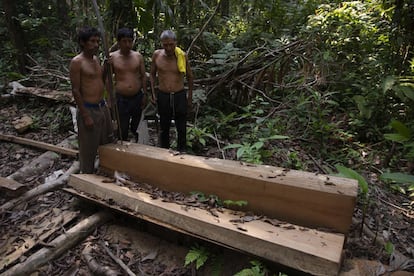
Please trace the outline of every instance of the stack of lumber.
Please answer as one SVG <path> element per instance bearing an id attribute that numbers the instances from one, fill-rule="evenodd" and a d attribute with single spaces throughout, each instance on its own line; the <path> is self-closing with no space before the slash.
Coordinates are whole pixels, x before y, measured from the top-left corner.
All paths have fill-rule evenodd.
<path id="1" fill-rule="evenodd" d="M 128 175 L 132 181 L 150 184 L 165 191 L 186 193 L 201 192 L 207 195 L 214 195 L 223 200 L 237 201 L 242 200 L 249 203 L 240 211 L 224 210 L 213 215 L 207 210 L 195 207 L 185 208 L 181 205 L 173 202 L 165 202 L 161 199 L 155 199 L 148 194 L 112 183 L 102 176 L 80 174 L 71 176 L 69 184 L 72 188 L 93 198 L 108 202 L 122 210 L 129 210 L 143 218 L 185 233 L 232 248 L 243 251 L 292 268 L 316 275 L 337 275 L 341 266 L 343 245 L 352 220 L 352 216 L 356 200 L 358 186 L 356 181 L 343 178 L 285 169 L 271 166 L 247 164 L 235 161 L 187 155 L 178 155 L 164 149 L 138 144 L 108 144 L 99 148 L 100 169 L 111 174 L 117 172 Z M 266 219 L 243 220 L 242 211 L 253 213 Z"/>

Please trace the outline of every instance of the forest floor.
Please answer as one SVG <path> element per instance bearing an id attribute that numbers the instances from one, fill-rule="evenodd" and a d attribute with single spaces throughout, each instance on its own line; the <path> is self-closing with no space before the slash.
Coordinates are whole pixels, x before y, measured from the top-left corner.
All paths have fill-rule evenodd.
<path id="1" fill-rule="evenodd" d="M 116 215 L 115 218 L 101 226 L 81 243 L 38 270 L 38 275 L 92 275 L 81 253 L 87 245 L 93 249 L 91 254 L 101 266 L 111 269 L 119 275 L 128 275 L 111 258 L 105 251 L 105 245 L 133 271 L 138 275 L 215 275 L 214 271 L 220 271 L 220 275 L 232 275 L 246 268 L 251 268 L 255 257 L 228 249 L 171 231 L 144 221 L 137 220 L 127 216 Z M 348 270 L 349 260 L 359 260 L 353 263 L 360 265 L 364 271 L 372 271 L 364 275 L 383 275 L 395 271 L 406 271 L 407 275 L 414 272 L 414 208 L 408 196 L 390 189 L 378 179 L 375 171 L 369 175 L 370 189 L 370 203 L 366 211 L 362 211 L 363 206 L 358 202 L 354 214 L 354 221 L 344 248 L 344 272 Z M 74 134 L 68 105 L 60 102 L 25 96 L 0 98 L 0 133 L 19 136 L 56 145 Z M 31 218 L 58 210 L 76 210 L 78 219 L 83 218 L 102 208 L 83 201 L 61 190 L 56 190 L 32 199 L 0 215 L 0 249 L 11 239 L 17 240 L 25 233 L 20 226 L 40 223 Z M 0 141 L 0 177 L 7 177 L 46 151 L 37 148 Z M 67 156 L 62 156 L 39 174 L 28 177 L 21 183 L 30 189 L 44 183 L 46 178 L 60 170 L 67 170 L 76 159 Z M 196 271 L 194 265 L 184 266 L 186 253 L 196 246 L 207 246 L 211 256 L 203 267 Z M 28 115 L 35 120 L 31 128 L 22 134 L 17 134 L 13 126 L 13 121 L 23 116 Z M 268 275 L 299 275 L 299 272 L 260 260 L 268 270 Z M 59 234 L 66 231 L 70 223 L 43 241 L 43 245 Z M 12 199 L 7 193 L 0 192 L 0 206 Z M 209 157 L 220 157 L 221 152 L 213 149 L 207 149 Z M 42 245 L 38 245 L 17 260 L 22 261 Z M 151 143 L 156 143 L 155 132 L 150 124 Z M 365 224 L 362 232 L 360 222 L 365 213 Z M 391 245 L 395 248 L 393 254 L 389 249 Z M 0 256 L 5 253 L 0 250 Z"/>

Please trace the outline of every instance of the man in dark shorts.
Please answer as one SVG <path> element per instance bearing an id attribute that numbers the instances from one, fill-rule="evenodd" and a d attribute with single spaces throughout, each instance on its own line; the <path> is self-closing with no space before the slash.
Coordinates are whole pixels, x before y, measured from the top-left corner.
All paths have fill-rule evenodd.
<path id="1" fill-rule="evenodd" d="M 177 47 L 176 35 L 172 30 L 167 30 L 162 32 L 160 37 L 162 48 L 157 50 L 153 53 L 150 76 L 151 86 L 153 101 L 157 103 L 158 107 L 158 112 L 160 116 L 160 146 L 166 148 L 170 148 L 170 138 L 169 131 L 172 119 L 174 118 L 177 131 L 177 150 L 181 152 L 186 151 L 186 129 L 187 109 L 192 107 L 193 75 L 188 60 L 187 55 Z M 186 76 L 188 87 L 188 92 L 184 88 L 184 79 Z M 158 80 L 158 85 L 157 94 L 155 88 L 156 80 Z"/>
<path id="2" fill-rule="evenodd" d="M 100 40 L 100 33 L 96 28 L 88 27 L 83 27 L 78 34 L 78 41 L 81 49 L 81 53 L 74 57 L 70 63 L 70 79 L 72 87 L 72 93 L 77 106 L 77 119 L 78 131 L 79 149 L 80 171 L 83 173 L 93 173 L 95 160 L 99 145 L 106 144 L 113 141 L 113 129 L 111 115 L 104 98 L 104 80 L 103 69 L 97 56 Z"/>
<path id="3" fill-rule="evenodd" d="M 135 138 L 136 143 L 138 140 L 137 129 L 140 121 L 141 115 L 145 102 L 145 93 L 147 89 L 147 81 L 143 56 L 138 52 L 132 50 L 134 34 L 132 30 L 127 28 L 120 28 L 117 34 L 118 50 L 110 54 L 110 62 L 112 65 L 115 78 L 115 87 L 119 116 L 122 140 L 128 140 L 128 131 L 131 130 Z"/>

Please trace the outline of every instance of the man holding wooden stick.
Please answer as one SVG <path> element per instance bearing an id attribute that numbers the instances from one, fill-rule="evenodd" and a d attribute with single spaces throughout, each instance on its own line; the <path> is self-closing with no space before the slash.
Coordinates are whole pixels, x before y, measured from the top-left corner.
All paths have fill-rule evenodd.
<path id="1" fill-rule="evenodd" d="M 109 109 L 104 98 L 104 89 L 105 85 L 104 78 L 104 71 L 97 56 L 100 40 L 100 33 L 96 28 L 90 27 L 83 27 L 78 34 L 78 41 L 82 52 L 76 56 L 71 60 L 70 67 L 70 79 L 72 87 L 72 93 L 77 106 L 77 119 L 78 131 L 79 151 L 80 171 L 83 173 L 93 173 L 95 160 L 99 145 L 110 143 L 114 140 L 113 126 Z"/>
<path id="2" fill-rule="evenodd" d="M 137 131 L 145 101 L 147 86 L 147 81 L 143 57 L 139 52 L 132 50 L 134 34 L 132 29 L 126 28 L 122 28 L 118 30 L 117 39 L 119 50 L 111 53 L 109 61 L 113 68 L 115 79 L 115 84 L 116 98 L 119 115 L 119 121 L 121 132 L 121 140 L 128 140 L 129 128 L 135 137 L 135 142 L 138 142 L 138 136 Z"/>

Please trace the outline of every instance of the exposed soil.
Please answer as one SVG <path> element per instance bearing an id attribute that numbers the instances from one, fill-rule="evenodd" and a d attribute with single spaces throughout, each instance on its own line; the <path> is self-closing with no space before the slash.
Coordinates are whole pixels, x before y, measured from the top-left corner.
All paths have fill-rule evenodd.
<path id="1" fill-rule="evenodd" d="M 137 275 L 214 275 L 214 271 L 221 271 L 220 275 L 233 275 L 243 269 L 252 267 L 251 261 L 259 259 L 254 257 L 174 232 L 153 224 L 123 215 L 117 214 L 114 219 L 99 228 L 82 243 L 39 270 L 37 275 L 92 275 L 81 253 L 89 245 L 93 257 L 103 267 L 107 267 L 120 275 L 127 275 L 105 251 L 106 246 Z M 367 259 L 377 261 L 391 270 L 402 270 L 414 272 L 414 262 L 408 260 L 414 258 L 414 207 L 407 196 L 390 190 L 377 178 L 376 172 L 368 172 L 370 184 L 370 203 L 366 212 L 365 229 L 361 235 L 362 206 L 359 202 L 354 214 L 355 220 L 345 246 L 345 259 Z M 73 128 L 68 104 L 27 96 L 0 98 L 0 133 L 14 135 L 53 144 L 57 144 L 73 135 Z M 80 211 L 77 218 L 42 242 L 47 243 L 75 223 L 103 207 L 85 202 L 63 191 L 59 190 L 43 195 L 18 206 L 11 211 L 0 215 L 0 249 L 10 239 L 18 240 L 24 233 L 20 225 L 40 223 L 29 219 L 44 212 L 53 215 L 52 209 Z M 0 176 L 7 177 L 45 152 L 36 148 L 0 141 Z M 75 158 L 62 156 L 48 168 L 38 175 L 34 175 L 21 182 L 30 189 L 42 183 L 54 172 L 68 169 Z M 185 256 L 192 247 L 206 246 L 211 255 L 205 266 L 196 271 L 194 265 L 184 267 Z M 27 114 L 34 119 L 33 127 L 22 134 L 17 134 L 13 126 L 13 121 Z M 269 275 L 277 275 L 280 271 L 289 275 L 296 275 L 301 273 L 260 260 L 269 270 Z M 388 254 L 383 244 L 389 241 L 399 254 Z M 221 157 L 221 152 L 210 147 L 205 153 L 212 157 Z M 11 199 L 11 195 L 1 192 L 0 197 L 0 206 Z M 156 144 L 155 131 L 150 124 L 150 143 Z M 39 248 L 35 247 L 17 261 L 21 261 Z M 315 166 L 315 172 L 323 173 Z M 382 275 L 379 270 L 374 275 Z"/>

